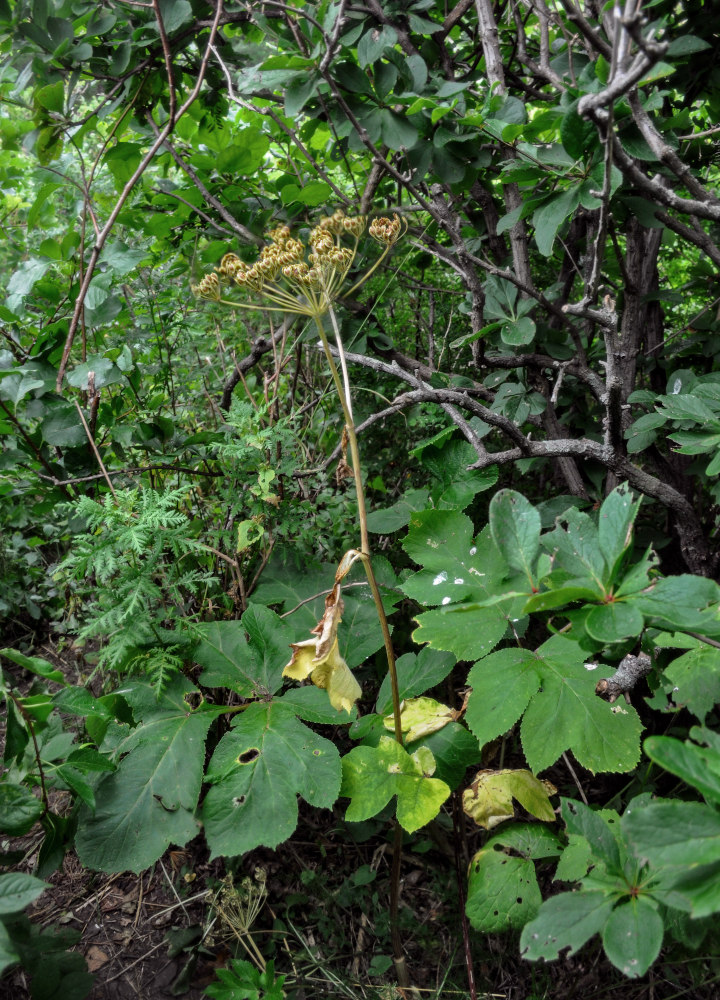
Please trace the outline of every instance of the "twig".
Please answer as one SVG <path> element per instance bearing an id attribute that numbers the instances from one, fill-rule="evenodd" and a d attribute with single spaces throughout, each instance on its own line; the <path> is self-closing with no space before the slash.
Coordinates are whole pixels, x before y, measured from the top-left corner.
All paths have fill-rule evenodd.
<path id="1" fill-rule="evenodd" d="M 586 795 L 569 758 L 567 752 L 563 752 L 562 757 L 571 775 L 582 800 L 587 807 L 589 804 Z"/>
<path id="2" fill-rule="evenodd" d="M 124 967 L 115 975 L 105 980 L 105 984 L 112 982 L 124 975 L 131 969 L 151 955 L 166 944 L 166 940 L 162 940 L 145 953 L 128 965 Z"/>
<path id="3" fill-rule="evenodd" d="M 114 501 L 117 505 L 118 501 L 116 492 L 101 457 L 79 404 L 77 400 L 73 400 L 79 415 L 89 443 L 101 470 L 101 472 L 108 486 Z"/>

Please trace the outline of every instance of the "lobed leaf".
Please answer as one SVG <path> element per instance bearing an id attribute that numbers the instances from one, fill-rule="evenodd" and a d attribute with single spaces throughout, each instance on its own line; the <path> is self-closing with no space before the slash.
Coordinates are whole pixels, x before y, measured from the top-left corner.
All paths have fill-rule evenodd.
<path id="1" fill-rule="evenodd" d="M 430 751 L 422 747 L 412 756 L 391 737 L 382 736 L 377 747 L 358 746 L 343 758 L 342 766 L 343 776 L 341 794 L 352 799 L 345 815 L 349 822 L 358 822 L 375 816 L 384 808 L 393 796 L 397 795 L 397 820 L 409 834 L 429 823 L 437 814 L 450 793 L 450 788 L 442 781 L 431 776 L 435 768 L 435 762 Z"/>
<path id="2" fill-rule="evenodd" d="M 273 848 L 290 836 L 298 823 L 298 795 L 315 807 L 330 808 L 339 794 L 341 778 L 340 757 L 334 744 L 320 736 L 298 721 L 293 712 L 277 703 L 257 702 L 252 704 L 236 719 L 233 729 L 221 739 L 208 765 L 207 779 L 212 785 L 203 803 L 202 818 L 212 857 L 243 854 L 261 845 Z"/>

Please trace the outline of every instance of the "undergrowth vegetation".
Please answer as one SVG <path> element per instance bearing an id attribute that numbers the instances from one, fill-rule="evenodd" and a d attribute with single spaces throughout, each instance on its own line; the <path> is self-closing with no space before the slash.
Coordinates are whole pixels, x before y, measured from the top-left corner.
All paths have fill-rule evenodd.
<path id="1" fill-rule="evenodd" d="M 40 931 L 28 917 L 71 852 L 87 872 L 141 874 L 182 853 L 189 894 L 195 865 L 207 866 L 206 919 L 169 942 L 188 958 L 182 990 L 205 955 L 217 972 L 204 994 L 218 999 L 347 996 L 555 996 L 580 975 L 585 996 L 712 996 L 717 987 L 720 896 L 720 491 L 720 340 L 718 322 L 717 12 L 702 3 L 598 4 L 422 0 L 409 4 L 166 2 L 143 4 L 0 0 L 3 265 L 8 275 L 0 308 L 0 547 L 1 695 L 6 711 L 0 795 L 0 973 L 27 970 L 32 998 L 81 1000 L 93 987 L 73 933 Z"/>

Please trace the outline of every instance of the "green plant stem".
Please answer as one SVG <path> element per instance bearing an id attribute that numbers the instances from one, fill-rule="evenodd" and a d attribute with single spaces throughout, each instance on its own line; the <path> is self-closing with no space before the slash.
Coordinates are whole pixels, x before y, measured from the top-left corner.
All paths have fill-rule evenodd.
<path id="1" fill-rule="evenodd" d="M 367 521 L 366 506 L 359 451 L 350 401 L 350 389 L 340 332 L 334 312 L 330 307 L 329 312 L 335 335 L 344 378 L 341 378 L 331 352 L 329 343 L 319 316 L 315 316 L 316 324 L 342 408 L 350 448 L 361 538 L 361 557 L 380 623 L 388 664 L 393 704 L 394 736 L 399 745 L 403 746 L 399 690 L 394 651 L 389 628 L 380 593 L 372 566 Z M 390 925 L 394 964 L 399 985 L 403 988 L 408 987 L 410 983 L 398 922 L 403 831 L 395 819 L 394 840 L 390 890 Z"/>
<path id="2" fill-rule="evenodd" d="M 7 693 L 26 724 L 33 743 L 35 758 L 40 780 L 41 794 L 44 810 L 46 815 L 50 812 L 50 808 L 44 772 L 38 743 L 32 718 L 23 705 L 21 701 L 12 690 Z"/>
<path id="3" fill-rule="evenodd" d="M 367 524 L 366 506 L 358 445 L 348 395 L 333 358 L 328 340 L 319 317 L 315 317 L 316 324 L 344 415 L 351 455 L 353 475 L 355 484 L 361 540 L 361 556 L 381 627 L 391 683 L 395 739 L 402 745 L 402 734 L 399 690 L 394 652 L 388 624 L 380 593 L 371 563 L 371 554 Z M 330 309 L 330 314 L 336 334 L 340 352 L 342 347 L 334 314 Z"/>

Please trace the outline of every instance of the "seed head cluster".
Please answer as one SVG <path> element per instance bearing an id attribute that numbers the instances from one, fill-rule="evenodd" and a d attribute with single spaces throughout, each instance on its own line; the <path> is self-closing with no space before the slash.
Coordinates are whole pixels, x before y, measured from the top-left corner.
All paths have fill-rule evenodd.
<path id="1" fill-rule="evenodd" d="M 359 240 L 366 228 L 365 216 L 348 217 L 338 209 L 330 216 L 323 217 L 309 235 L 307 245 L 291 236 L 289 226 L 281 225 L 269 231 L 269 243 L 263 247 L 256 262 L 250 266 L 233 253 L 226 254 L 215 271 L 204 276 L 192 290 L 195 295 L 214 301 L 224 301 L 222 296 L 223 286 L 235 286 L 270 301 L 272 305 L 233 303 L 248 308 L 268 308 L 308 315 L 323 315 L 336 297 L 354 261 Z M 400 218 L 396 213 L 392 219 L 375 218 L 369 228 L 369 235 L 385 248 L 383 257 L 404 232 Z M 349 240 L 351 245 L 342 245 Z"/>

